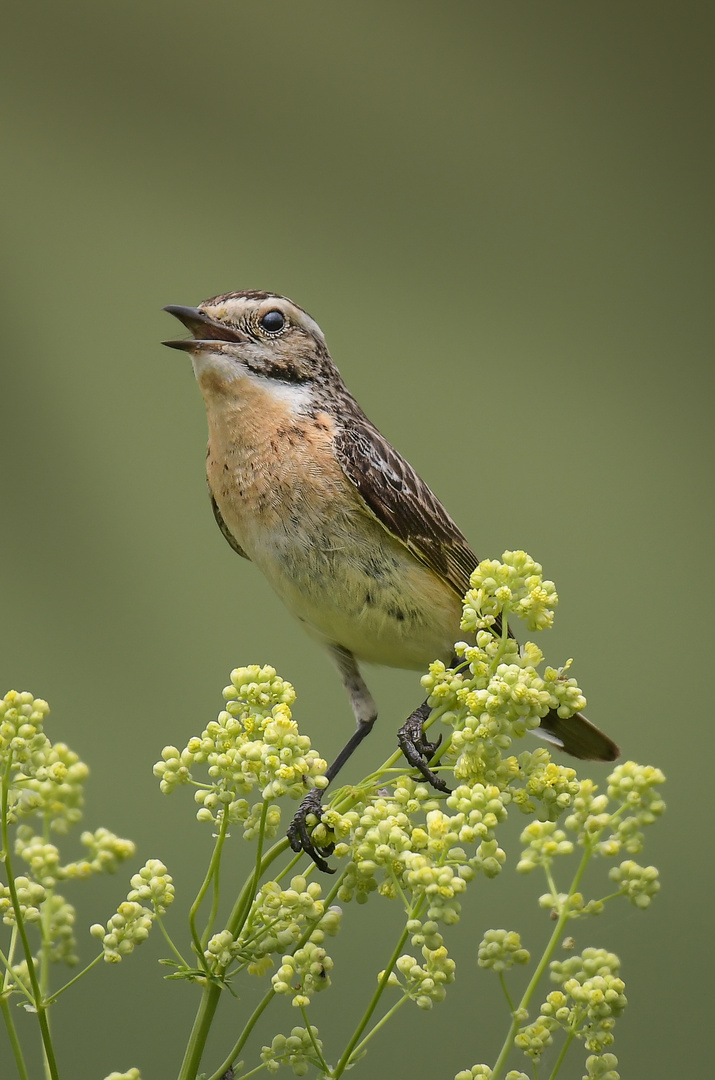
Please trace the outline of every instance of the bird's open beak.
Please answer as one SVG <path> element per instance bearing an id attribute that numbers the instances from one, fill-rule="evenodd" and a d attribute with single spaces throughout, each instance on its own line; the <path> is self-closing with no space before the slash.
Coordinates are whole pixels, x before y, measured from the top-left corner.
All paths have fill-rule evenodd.
<path id="1" fill-rule="evenodd" d="M 238 330 L 212 318 L 197 308 L 178 305 L 167 305 L 163 309 L 180 320 L 187 329 L 191 331 L 193 337 L 188 339 L 172 340 L 161 342 L 166 346 L 180 350 L 190 352 L 216 341 L 231 342 L 245 342 L 249 339 Z"/>

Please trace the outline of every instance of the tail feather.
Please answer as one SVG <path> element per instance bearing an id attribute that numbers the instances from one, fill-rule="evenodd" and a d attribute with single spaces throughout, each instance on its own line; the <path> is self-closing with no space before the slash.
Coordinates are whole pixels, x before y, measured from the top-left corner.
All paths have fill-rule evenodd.
<path id="1" fill-rule="evenodd" d="M 620 755 L 620 749 L 612 740 L 593 724 L 580 712 L 567 719 L 560 718 L 554 709 L 547 716 L 541 719 L 540 726 L 534 733 L 538 735 L 542 733 L 545 739 L 558 745 L 567 753 L 574 757 L 582 760 L 615 761 Z"/>

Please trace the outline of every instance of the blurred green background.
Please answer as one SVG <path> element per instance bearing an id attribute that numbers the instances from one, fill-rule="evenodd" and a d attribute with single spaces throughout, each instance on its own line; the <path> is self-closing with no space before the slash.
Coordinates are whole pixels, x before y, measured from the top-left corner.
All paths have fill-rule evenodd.
<path id="1" fill-rule="evenodd" d="M 43 3 L 26 0 L 4 14 L 4 249 L 2 407 L 2 688 L 29 689 L 51 701 L 51 737 L 66 739 L 91 766 L 86 822 L 137 840 L 137 860 L 162 857 L 185 899 L 203 867 L 208 838 L 185 792 L 162 798 L 150 770 L 165 743 L 183 744 L 217 712 L 231 667 L 269 661 L 299 689 L 298 719 L 326 758 L 352 730 L 350 710 L 328 660 L 286 615 L 256 570 L 236 557 L 215 528 L 204 488 L 205 418 L 187 357 L 159 346 L 177 327 L 160 307 L 245 287 L 283 291 L 315 315 L 351 390 L 374 420 L 435 489 L 482 557 L 525 546 L 556 581 L 563 604 L 546 646 L 555 663 L 573 654 L 592 717 L 620 741 L 626 756 L 665 768 L 669 815 L 652 833 L 643 858 L 662 868 L 663 891 L 647 913 L 623 904 L 575 930 L 579 947 L 594 943 L 621 953 L 630 1004 L 615 1044 L 623 1078 L 708 1075 L 711 970 L 712 806 L 703 769 L 713 751 L 706 631 L 712 624 L 710 483 L 712 472 L 712 7 L 706 3 L 414 2 L 163 0 Z M 447 1002 L 429 1015 L 405 1008 L 362 1067 L 380 1076 L 451 1078 L 459 1068 L 493 1059 L 507 1023 L 495 979 L 476 971 L 476 944 L 486 926 L 517 927 L 532 949 L 550 932 L 535 902 L 543 884 L 507 870 L 497 882 L 481 882 L 455 935 L 464 960 Z M 89 1080 L 138 1064 L 145 1080 L 175 1076 L 197 995 L 190 986 L 163 983 L 158 937 L 116 969 L 103 966 L 58 1005 L 54 1023 L 63 1076 Z M 354 911 L 330 951 L 336 959 L 333 989 L 310 1008 L 332 1058 L 362 1010 L 397 932 L 399 913 L 377 899 Z M 381 669 L 369 675 L 383 719 L 345 777 L 356 779 L 392 749 L 395 727 L 420 698 L 418 676 Z M 88 888 L 66 889 L 78 906 L 83 956 L 93 955 L 85 926 L 106 919 L 126 893 L 128 871 Z M 244 1001 L 223 1001 L 207 1066 L 211 1072 L 235 1036 Z M 260 1037 L 300 1021 L 281 1001 Z M 561 1075 L 581 1077 L 577 1054 Z M 2 1034 L 0 1072 L 10 1063 Z"/>

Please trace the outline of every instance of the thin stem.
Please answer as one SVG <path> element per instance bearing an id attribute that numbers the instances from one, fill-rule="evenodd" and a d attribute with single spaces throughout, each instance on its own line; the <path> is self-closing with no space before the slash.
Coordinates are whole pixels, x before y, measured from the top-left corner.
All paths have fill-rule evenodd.
<path id="1" fill-rule="evenodd" d="M 291 872 L 302 858 L 305 852 L 301 851 L 296 854 L 293 857 L 281 871 L 276 876 L 274 880 L 278 883 Z M 310 872 L 314 867 L 314 863 L 313 866 L 306 873 Z"/>
<path id="2" fill-rule="evenodd" d="M 554 878 L 550 866 L 543 867 L 544 868 L 547 881 L 552 898 L 555 905 L 558 901 L 558 892 Z"/>
<path id="3" fill-rule="evenodd" d="M 301 1006 L 300 1010 L 304 1020 L 306 1030 L 314 1049 L 317 1058 L 324 1073 L 328 1076 L 330 1075 L 330 1070 L 324 1058 L 320 1047 L 315 1037 L 312 1026 L 310 1023 L 305 1006 Z"/>
<path id="4" fill-rule="evenodd" d="M 515 1010 L 512 999 L 507 987 L 506 982 L 503 971 L 499 971 L 499 980 L 509 1006 L 510 1012 L 513 1014 Z"/>
<path id="5" fill-rule="evenodd" d="M 395 872 L 394 867 L 391 863 L 389 867 L 390 878 L 398 896 L 399 896 L 408 915 L 410 911 L 410 904 Z"/>
<path id="6" fill-rule="evenodd" d="M 19 1080 L 29 1080 L 29 1076 L 24 1059 L 24 1057 L 12 1016 L 7 995 L 0 995 L 0 1006 L 7 1030 L 15 1061 L 18 1073 Z"/>
<path id="7" fill-rule="evenodd" d="M 189 923 L 192 939 L 200 963 L 207 972 L 206 962 L 203 955 L 205 947 L 196 927 L 196 921 L 198 912 L 220 862 L 223 844 L 225 839 L 228 826 L 228 815 L 224 806 L 220 828 L 206 875 L 195 900 L 190 909 L 189 916 Z"/>
<path id="8" fill-rule="evenodd" d="M 569 1032 L 549 1078 L 549 1080 L 555 1080 L 558 1072 L 559 1071 L 564 1060 L 567 1052 L 576 1034 L 576 1030 L 575 1030 Z"/>
<path id="9" fill-rule="evenodd" d="M 10 757 L 1 784 L 1 801 L 0 812 L 2 839 L 2 846 L 5 853 L 5 867 L 7 879 L 7 885 L 28 969 L 37 1017 L 46 1058 L 47 1070 L 52 1080 L 60 1080 L 50 1033 L 45 1004 L 42 997 L 33 955 L 27 934 L 17 891 L 10 850 L 8 824 L 8 800 L 12 757 Z"/>
<path id="10" fill-rule="evenodd" d="M 592 854 L 592 850 L 589 846 L 584 852 L 581 861 L 572 881 L 567 898 L 563 905 L 554 929 L 545 950 L 513 1016 L 510 1028 L 492 1072 L 491 1080 L 498 1080 L 512 1048 L 514 1038 L 522 1021 L 528 1010 L 528 1006 L 540 980 L 558 944 L 559 940 L 570 914 L 569 903 L 571 896 L 575 893 Z"/>
<path id="11" fill-rule="evenodd" d="M 259 887 L 261 876 L 261 868 L 266 824 L 269 805 L 268 801 L 264 800 L 262 808 L 257 845 L 254 876 L 252 890 L 254 898 L 257 894 Z"/>
<path id="12" fill-rule="evenodd" d="M 8 989 L 10 977 L 15 977 L 12 971 L 12 966 L 14 962 L 14 956 L 17 939 L 17 928 L 14 924 L 11 931 L 10 945 L 7 957 L 0 949 L 0 957 L 6 969 L 4 973 L 2 987 L 2 993 Z"/>
<path id="13" fill-rule="evenodd" d="M 249 1072 L 242 1075 L 238 1080 L 247 1080 L 251 1077 L 267 1068 L 267 1063 L 263 1062 L 261 1065 L 257 1066 Z"/>
<path id="14" fill-rule="evenodd" d="M 98 955 L 76 975 L 50 996 L 47 1001 L 47 1004 L 53 1004 L 59 996 L 61 994 L 74 984 L 93 968 L 103 958 L 104 954 L 103 952 Z"/>
<path id="15" fill-rule="evenodd" d="M 177 958 L 181 965 L 185 968 L 192 966 L 188 964 L 174 943 L 165 927 L 162 917 L 155 911 L 155 920 L 159 927 L 169 947 Z"/>
<path id="16" fill-rule="evenodd" d="M 247 895 L 247 907 L 245 915 L 241 912 L 238 918 L 238 925 L 235 931 L 231 928 L 231 920 L 229 920 L 229 928 L 236 939 L 248 921 L 250 926 L 250 918 L 252 907 L 258 892 L 261 874 L 261 867 L 263 847 L 265 836 L 265 829 L 269 804 L 265 799 L 262 806 L 258 837 L 254 872 L 250 881 L 251 886 L 250 891 Z"/>
<path id="17" fill-rule="evenodd" d="M 348 1043 L 332 1075 L 333 1080 L 338 1080 L 350 1063 L 353 1052 L 370 1020 L 385 989 L 393 969 L 408 937 L 409 932 L 406 926 L 399 939 L 388 964 L 386 967 L 365 1013 Z"/>
<path id="18" fill-rule="evenodd" d="M 230 916 L 226 927 L 235 939 L 242 928 L 250 910 L 250 906 L 255 895 L 254 887 L 263 875 L 268 867 L 289 845 L 288 838 L 284 837 L 270 848 L 261 861 L 256 863 L 256 871 L 246 882 L 238 897 Z M 263 843 L 263 827 L 260 836 L 260 842 Z M 264 816 L 268 804 L 264 804 Z"/>
<path id="19" fill-rule="evenodd" d="M 201 936 L 202 951 L 205 951 L 207 945 L 218 914 L 220 898 L 220 874 L 221 864 L 218 859 L 213 876 L 212 901 L 211 908 L 204 930 Z"/>
<path id="20" fill-rule="evenodd" d="M 355 1048 L 351 1056 L 354 1062 L 356 1061 L 366 1045 L 374 1036 L 410 998 L 408 994 L 406 994 L 396 1002 L 373 1027 Z"/>
<path id="21" fill-rule="evenodd" d="M 2 993 L 6 993 L 8 989 L 16 987 L 27 997 L 30 1002 L 34 1005 L 34 999 L 30 989 L 26 985 L 22 979 L 12 969 L 14 947 L 14 943 L 12 940 L 8 958 L 0 949 L 0 960 L 6 968 L 3 981 Z M 13 926 L 13 938 L 16 933 L 17 927 Z"/>
<path id="22" fill-rule="evenodd" d="M 222 1080 L 222 1078 L 235 1061 L 261 1015 L 276 995 L 272 987 L 265 995 L 249 1019 L 241 1035 L 228 1056 L 215 1072 L 211 1076 L 208 1080 Z"/>
<path id="23" fill-rule="evenodd" d="M 179 1080 L 194 1080 L 198 1071 L 210 1028 L 218 1003 L 222 988 L 220 982 L 213 979 L 207 979 L 186 1049 L 179 1075 Z M 272 847 L 256 865 L 256 871 L 245 884 L 238 897 L 226 927 L 235 940 L 248 914 L 253 898 L 252 888 L 270 864 L 288 847 L 288 838 L 283 838 Z M 218 971 L 217 975 L 221 976 L 224 972 Z M 217 1080 L 224 1074 L 218 1073 Z M 200 957 L 205 966 L 205 958 Z"/>
<path id="24" fill-rule="evenodd" d="M 40 928 L 41 936 L 41 946 L 39 958 L 39 984 L 43 1001 L 47 1001 L 50 978 L 51 938 L 52 922 L 52 910 L 55 891 L 54 887 L 46 887 L 45 899 L 40 906 L 41 912 Z M 46 811 L 43 818 L 43 841 L 46 845 L 50 840 L 50 815 Z M 43 1056 L 43 1064 L 46 1080 L 52 1080 L 46 1052 Z M 46 1016 L 47 1027 L 50 1034 L 50 1017 L 48 1012 Z"/>
<path id="25" fill-rule="evenodd" d="M 209 1080 L 220 1080 L 238 1057 L 260 1015 L 276 995 L 272 988 L 266 994 L 250 1018 L 236 1043 L 225 1060 Z M 323 917 L 322 914 L 309 923 L 298 941 L 291 951 L 293 953 L 304 946 Z M 338 892 L 346 873 L 347 867 L 338 877 L 323 902 L 324 911 L 328 909 Z M 264 860 L 264 869 L 266 861 L 274 849 L 270 849 Z"/>

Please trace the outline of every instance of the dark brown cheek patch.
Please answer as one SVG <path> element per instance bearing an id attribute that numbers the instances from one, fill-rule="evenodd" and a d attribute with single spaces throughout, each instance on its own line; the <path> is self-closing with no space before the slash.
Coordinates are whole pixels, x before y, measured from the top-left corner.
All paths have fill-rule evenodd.
<path id="1" fill-rule="evenodd" d="M 251 360 L 246 360 L 247 367 L 256 374 L 266 378 L 274 379 L 284 383 L 299 384 L 309 381 L 312 377 L 312 372 L 301 365 L 286 358 L 276 358 L 275 360 L 263 359 L 259 361 Z"/>

